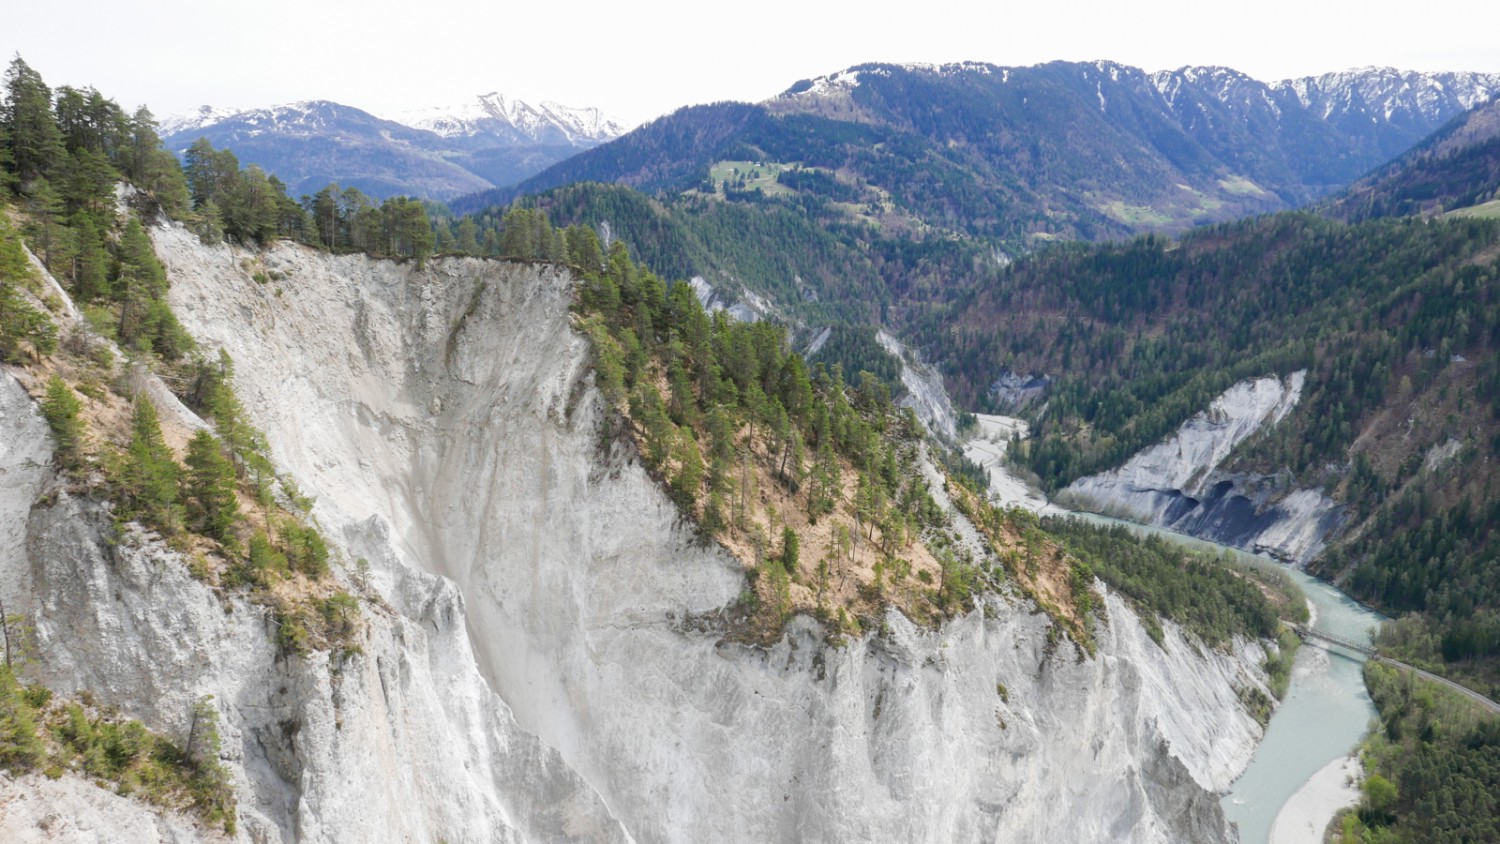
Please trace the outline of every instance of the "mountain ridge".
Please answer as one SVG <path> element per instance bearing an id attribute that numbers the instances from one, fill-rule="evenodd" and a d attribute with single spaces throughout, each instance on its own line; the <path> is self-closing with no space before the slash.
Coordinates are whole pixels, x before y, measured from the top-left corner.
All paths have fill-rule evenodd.
<path id="1" fill-rule="evenodd" d="M 1321 211 L 1337 218 L 1352 222 L 1376 217 L 1416 215 L 1431 216 L 1448 213 L 1499 214 L 1493 205 L 1500 188 L 1500 100 L 1494 100 L 1463 113 L 1417 146 L 1370 173 L 1321 205 Z"/>
<path id="2" fill-rule="evenodd" d="M 427 130 L 446 138 L 484 136 L 507 139 L 517 143 L 563 143 L 581 145 L 605 142 L 624 133 L 629 127 L 622 121 L 605 113 L 597 107 L 574 108 L 551 100 L 544 100 L 535 105 L 493 91 L 457 104 L 399 111 L 386 115 L 386 119 L 414 128 Z"/>
<path id="3" fill-rule="evenodd" d="M 357 188 L 380 199 L 400 194 L 439 200 L 513 183 L 571 155 L 617 135 L 625 125 L 596 108 L 576 109 L 548 101 L 538 107 L 494 93 L 457 106 L 433 108 L 386 117 L 335 101 L 315 99 L 252 109 L 228 109 L 205 105 L 195 111 L 163 119 L 160 132 L 168 148 L 180 153 L 200 136 L 279 177 L 291 187 L 293 194 L 314 192 L 331 182 Z"/>
<path id="4" fill-rule="evenodd" d="M 468 211 L 578 181 L 620 182 L 647 191 L 686 191 L 704 183 L 716 161 L 767 160 L 824 170 L 853 185 L 877 188 L 921 226 L 1019 243 L 1056 238 L 1109 239 L 1143 231 L 1181 231 L 1198 224 L 1301 205 L 1339 188 L 1409 147 L 1472 102 L 1500 94 L 1500 74 L 1425 74 L 1384 69 L 1349 71 L 1270 85 L 1228 68 L 1190 67 L 1152 73 L 1115 62 L 1055 62 L 1021 68 L 971 62 L 932 66 L 867 63 L 796 83 L 762 103 L 724 103 L 686 107 L 507 188 L 457 199 L 454 208 Z"/>

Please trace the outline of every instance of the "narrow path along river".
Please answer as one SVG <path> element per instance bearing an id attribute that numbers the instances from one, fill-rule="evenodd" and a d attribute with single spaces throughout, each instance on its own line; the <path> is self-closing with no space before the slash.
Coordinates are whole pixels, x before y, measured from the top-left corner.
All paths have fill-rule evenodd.
<path id="1" fill-rule="evenodd" d="M 1297 656 L 1288 693 L 1275 712 L 1249 766 L 1221 800 L 1226 816 L 1238 826 L 1241 844 L 1320 844 L 1325 827 L 1339 809 L 1357 800 L 1356 763 L 1349 758 L 1367 732 L 1375 710 L 1362 680 L 1363 655 L 1315 642 L 1303 645 Z M 1369 643 L 1371 631 L 1382 617 L 1353 601 L 1331 585 L 1272 560 L 1158 528 L 1076 512 L 1078 517 L 1102 523 L 1125 524 L 1138 532 L 1158 534 L 1196 549 L 1220 553 L 1229 551 L 1241 559 L 1285 571 L 1302 589 L 1310 602 L 1312 628 L 1358 643 Z M 965 445 L 967 455 L 990 472 L 992 493 L 1006 506 L 1019 506 L 1049 514 L 1064 512 L 1009 475 L 1003 462 L 1006 441 L 1013 432 L 1026 437 L 1025 422 L 1004 417 L 980 415 L 977 435 Z"/>

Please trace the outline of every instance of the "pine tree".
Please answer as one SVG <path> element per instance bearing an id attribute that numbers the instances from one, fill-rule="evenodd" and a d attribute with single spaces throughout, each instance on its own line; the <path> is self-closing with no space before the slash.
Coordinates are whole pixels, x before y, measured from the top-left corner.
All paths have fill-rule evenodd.
<path id="1" fill-rule="evenodd" d="M 132 216 L 127 222 L 121 234 L 118 254 L 120 263 L 119 280 L 125 288 L 140 291 L 152 298 L 160 298 L 167 293 L 167 282 L 165 270 L 157 258 L 152 244 L 143 226 Z"/>
<path id="2" fill-rule="evenodd" d="M 587 273 L 594 273 L 603 268 L 604 260 L 598 238 L 593 229 L 585 226 L 573 226 L 566 229 L 565 240 L 568 259 Z"/>
<path id="3" fill-rule="evenodd" d="M 236 467 L 242 475 L 251 455 L 255 454 L 263 436 L 249 422 L 243 406 L 232 387 L 234 372 L 233 360 L 225 350 L 220 348 L 217 369 L 217 379 L 206 401 L 206 409 L 212 416 L 219 434 L 233 459 L 238 459 Z"/>
<path id="4" fill-rule="evenodd" d="M 10 227 L 3 214 L 0 214 L 0 361 L 13 362 L 21 356 L 23 341 L 29 342 L 37 353 L 50 354 L 56 347 L 56 329 L 48 314 L 28 304 L 20 288 L 35 277 L 18 236 Z"/>
<path id="5" fill-rule="evenodd" d="M 275 191 L 262 169 L 252 164 L 231 178 L 231 188 L 218 198 L 223 218 L 225 236 L 242 243 L 249 242 L 267 243 L 275 239 L 277 231 L 278 210 Z M 221 167 L 227 168 L 231 165 L 221 157 L 227 150 L 218 154 Z"/>
<path id="6" fill-rule="evenodd" d="M 24 191 L 32 180 L 49 174 L 65 155 L 62 136 L 53 113 L 51 92 L 38 73 L 17 56 L 10 65 L 5 77 L 6 96 L 2 119 L 10 135 L 10 153 L 20 186 Z"/>
<path id="7" fill-rule="evenodd" d="M 229 150 L 217 152 L 206 138 L 200 138 L 189 147 L 184 156 L 183 169 L 194 208 L 199 210 L 206 203 L 211 201 L 221 204 L 233 185 L 233 180 L 238 176 L 238 161 Z"/>
<path id="8" fill-rule="evenodd" d="M 66 228 L 63 224 L 64 206 L 62 199 L 47 179 L 39 177 L 32 182 L 30 195 L 26 199 L 25 205 L 29 218 L 26 228 L 28 237 L 49 269 L 60 268 L 71 255 L 71 245 Z"/>
<path id="9" fill-rule="evenodd" d="M 517 208 L 507 212 L 502 222 L 502 236 L 499 253 L 504 257 L 530 259 L 538 256 L 539 246 L 532 220 L 532 210 Z"/>
<path id="10" fill-rule="evenodd" d="M 224 456 L 220 440 L 207 431 L 200 429 L 189 442 L 186 462 L 188 470 L 183 489 L 190 523 L 205 534 L 222 542 L 232 542 L 240 514 L 235 489 L 235 474 L 230 461 Z"/>
<path id="11" fill-rule="evenodd" d="M 102 220 L 108 219 L 114 205 L 114 189 L 118 174 L 103 154 L 89 149 L 79 149 L 62 157 L 53 169 L 57 177 L 56 185 L 59 189 L 66 207 L 72 213 L 85 212 Z"/>
<path id="12" fill-rule="evenodd" d="M 800 552 L 800 544 L 798 534 L 790 526 L 784 526 L 780 559 L 787 572 L 795 575 L 799 564 Z"/>
<path id="13" fill-rule="evenodd" d="M 206 245 L 215 245 L 223 242 L 225 233 L 223 219 L 218 204 L 210 198 L 195 206 L 192 230 L 198 235 L 200 242 Z"/>
<path id="14" fill-rule="evenodd" d="M 14 161 L 9 129 L 2 112 L 0 114 L 0 192 L 10 191 L 14 186 L 16 181 Z"/>
<path id="15" fill-rule="evenodd" d="M 283 574 L 289 571 L 288 559 L 281 552 L 276 550 L 264 532 L 257 530 L 251 538 L 248 545 L 248 563 L 252 570 L 258 575 L 263 572 L 272 571 Z"/>
<path id="16" fill-rule="evenodd" d="M 178 478 L 180 469 L 163 438 L 156 408 L 149 397 L 141 395 L 134 401 L 131 426 L 132 436 L 126 451 L 121 477 L 122 492 L 129 503 L 132 514 L 142 516 L 157 526 L 169 531 L 175 530 L 180 520 L 178 500 Z"/>
<path id="17" fill-rule="evenodd" d="M 70 251 L 72 255 L 72 270 L 70 274 L 75 298 L 84 303 L 95 301 L 109 295 L 108 270 L 109 261 L 102 234 L 91 215 L 82 214 L 75 216 L 72 227 L 73 235 Z"/>
<path id="18" fill-rule="evenodd" d="M 312 218 L 316 233 L 318 243 L 326 248 L 336 250 L 342 245 L 341 228 L 344 221 L 340 207 L 340 191 L 337 183 L 330 183 L 314 195 L 308 203 L 308 211 Z"/>
<path id="19" fill-rule="evenodd" d="M 478 233 L 478 228 L 472 218 L 465 217 L 457 226 L 455 251 L 461 254 L 470 255 L 478 254 L 480 247 L 477 239 Z"/>
<path id="20" fill-rule="evenodd" d="M 41 409 L 51 428 L 56 442 L 56 454 L 59 464 L 65 468 L 76 468 L 82 463 L 82 452 L 84 425 L 80 417 L 81 403 L 72 389 L 58 375 L 53 375 L 48 382 L 46 396 L 41 403 Z"/>
<path id="21" fill-rule="evenodd" d="M 315 527 L 289 524 L 282 529 L 282 534 L 286 552 L 292 568 L 314 578 L 320 578 L 328 572 L 329 551 L 326 542 Z"/>
<path id="22" fill-rule="evenodd" d="M 674 452 L 679 465 L 671 483 L 675 499 L 684 511 L 693 512 L 696 507 L 704 473 L 704 467 L 701 454 L 691 429 L 685 428 L 679 430 L 678 445 Z"/>

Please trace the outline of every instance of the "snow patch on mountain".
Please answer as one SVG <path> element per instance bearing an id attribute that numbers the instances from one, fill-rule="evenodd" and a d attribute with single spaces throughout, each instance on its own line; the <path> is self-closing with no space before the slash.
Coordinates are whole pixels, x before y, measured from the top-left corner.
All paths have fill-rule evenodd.
<path id="1" fill-rule="evenodd" d="M 1440 120 L 1446 115 L 1471 109 L 1496 97 L 1500 92 L 1500 73 L 1456 72 L 1429 73 L 1385 67 L 1365 67 L 1310 77 L 1272 82 L 1272 89 L 1291 96 L 1304 107 L 1321 115 L 1325 120 L 1341 114 L 1369 111 L 1377 108 L 1387 122 L 1401 116 L 1418 116 L 1426 120 Z"/>
<path id="2" fill-rule="evenodd" d="M 618 137 L 630 128 L 626 123 L 594 107 L 576 108 L 548 100 L 534 106 L 497 92 L 491 92 L 455 105 L 437 106 L 389 114 L 386 118 L 406 126 L 432 132 L 446 138 L 482 135 L 516 134 L 536 142 L 554 143 L 561 142 L 575 146 L 592 146 Z"/>
<path id="3" fill-rule="evenodd" d="M 345 127 L 344 121 L 379 120 L 374 116 L 355 108 L 326 100 L 305 100 L 253 109 L 220 109 L 205 105 L 192 114 L 168 118 L 160 124 L 159 133 L 164 139 L 179 136 L 185 132 L 204 129 L 232 121 L 245 127 L 243 133 L 250 138 L 267 133 L 300 137 L 328 133 L 337 133 Z"/>
<path id="4" fill-rule="evenodd" d="M 182 132 L 196 130 L 228 120 L 242 113 L 242 109 L 218 107 L 205 104 L 191 112 L 169 115 L 158 122 L 158 134 L 164 137 Z"/>

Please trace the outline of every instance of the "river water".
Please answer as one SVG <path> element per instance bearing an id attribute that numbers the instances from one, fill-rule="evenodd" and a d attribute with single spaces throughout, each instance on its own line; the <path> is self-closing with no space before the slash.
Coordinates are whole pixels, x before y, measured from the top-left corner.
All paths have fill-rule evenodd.
<path id="1" fill-rule="evenodd" d="M 1376 713 L 1362 679 L 1363 655 L 1311 642 L 1299 649 L 1287 695 L 1276 709 L 1246 771 L 1221 800 L 1226 817 L 1238 826 L 1241 844 L 1320 844 L 1324 828 L 1338 809 L 1355 803 L 1357 795 L 1342 762 L 1358 747 Z M 1374 628 L 1382 619 L 1327 583 L 1272 560 L 1162 529 L 1084 513 L 1071 513 L 1076 517 L 1104 524 L 1123 524 L 1140 533 L 1155 533 L 1197 550 L 1233 553 L 1238 559 L 1284 571 L 1301 587 L 1310 604 L 1312 628 L 1367 645 Z M 1010 435 L 1026 436 L 1025 422 L 1007 417 L 979 415 L 979 432 L 966 446 L 966 456 L 989 471 L 992 494 L 1006 506 L 1019 506 L 1049 515 L 1064 512 L 1008 474 L 1003 458 Z"/>
<path id="2" fill-rule="evenodd" d="M 1354 801 L 1339 762 L 1349 755 L 1363 739 L 1376 712 L 1362 680 L 1363 655 L 1311 642 L 1299 650 L 1287 696 L 1276 710 L 1248 768 L 1221 800 L 1226 816 L 1239 827 L 1241 844 L 1294 844 L 1322 841 L 1322 831 L 1337 809 Z M 1173 532 L 1086 514 L 1075 514 L 1091 521 L 1126 525 L 1139 532 L 1158 534 L 1198 550 L 1232 551 L 1237 558 L 1284 571 L 1302 588 L 1311 606 L 1313 628 L 1355 642 L 1368 644 L 1374 627 L 1383 619 L 1325 582 L 1264 557 L 1248 554 Z"/>

